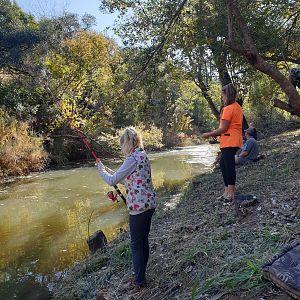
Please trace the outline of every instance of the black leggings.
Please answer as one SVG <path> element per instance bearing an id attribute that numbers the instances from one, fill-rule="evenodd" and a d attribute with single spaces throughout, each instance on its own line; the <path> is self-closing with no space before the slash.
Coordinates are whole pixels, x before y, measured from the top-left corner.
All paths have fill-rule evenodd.
<path id="1" fill-rule="evenodd" d="M 236 180 L 235 161 L 235 157 L 234 157 L 236 153 L 239 148 L 237 147 L 227 147 L 221 149 L 221 154 L 220 165 L 221 171 L 223 176 L 224 184 L 227 188 L 228 185 L 235 185 Z"/>
<path id="2" fill-rule="evenodd" d="M 145 275 L 147 264 L 149 257 L 149 244 L 148 237 L 151 225 L 151 219 L 153 214 L 155 210 L 151 209 L 137 215 L 130 215 L 129 220 L 129 224 L 131 239 L 131 246 L 132 258 L 135 275 L 135 284 L 140 285 L 144 283 L 145 279 Z"/>

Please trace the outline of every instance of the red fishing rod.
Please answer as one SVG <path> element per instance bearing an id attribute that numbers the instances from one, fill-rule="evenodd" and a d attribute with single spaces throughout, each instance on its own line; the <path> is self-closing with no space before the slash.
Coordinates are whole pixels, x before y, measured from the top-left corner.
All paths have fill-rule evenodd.
<path id="1" fill-rule="evenodd" d="M 88 141 L 86 136 L 81 130 L 76 127 L 71 125 L 71 127 L 77 134 L 85 145 L 90 151 L 92 156 L 93 156 L 96 161 L 100 160 L 95 153 L 92 148 Z M 122 198 L 122 199 L 126 206 L 126 199 L 122 193 L 119 189 L 117 185 L 115 185 L 113 186 L 117 193 L 115 196 L 113 192 L 113 191 L 108 192 L 107 194 L 108 198 L 114 202 L 117 201 L 118 203 L 117 196 L 118 195 Z"/>

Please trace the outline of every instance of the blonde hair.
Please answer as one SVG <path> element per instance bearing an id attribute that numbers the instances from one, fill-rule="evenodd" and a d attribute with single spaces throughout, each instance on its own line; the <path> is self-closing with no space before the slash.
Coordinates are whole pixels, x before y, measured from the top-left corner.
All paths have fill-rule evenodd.
<path id="1" fill-rule="evenodd" d="M 120 138 L 120 141 L 121 149 L 124 155 L 128 156 L 135 148 L 143 148 L 143 144 L 142 139 L 140 134 L 137 130 L 132 127 L 127 127 L 124 131 Z"/>
<path id="2" fill-rule="evenodd" d="M 231 83 L 222 87 L 222 93 L 227 96 L 227 101 L 225 102 L 224 103 L 225 106 L 229 105 L 235 102 L 236 101 L 237 93 L 237 92 L 233 84 Z"/>

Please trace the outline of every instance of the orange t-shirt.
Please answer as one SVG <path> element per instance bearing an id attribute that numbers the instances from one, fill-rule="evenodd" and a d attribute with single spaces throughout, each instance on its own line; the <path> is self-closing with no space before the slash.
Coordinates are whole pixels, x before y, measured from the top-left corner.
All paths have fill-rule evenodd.
<path id="1" fill-rule="evenodd" d="M 224 107 L 221 114 L 220 121 L 220 126 L 218 127 L 221 127 L 221 120 L 225 120 L 229 121 L 229 126 L 227 131 L 220 136 L 220 147 L 221 149 L 227 147 L 241 147 L 242 145 L 242 130 L 243 112 L 241 107 L 238 103 L 234 102 L 234 103 Z"/>

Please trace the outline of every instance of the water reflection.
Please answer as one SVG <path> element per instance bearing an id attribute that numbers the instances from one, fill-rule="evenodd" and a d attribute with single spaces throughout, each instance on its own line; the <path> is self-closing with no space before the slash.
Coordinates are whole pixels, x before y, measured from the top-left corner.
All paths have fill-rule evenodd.
<path id="1" fill-rule="evenodd" d="M 102 229 L 110 240 L 119 232 L 120 228 L 126 227 L 128 214 L 122 202 L 114 204 L 106 199 L 106 194 L 111 188 L 103 183 L 99 176 L 95 167 L 83 167 L 78 169 L 48 172 L 22 179 L 5 185 L 0 188 L 0 241 L 1 245 L 0 260 L 0 291 L 1 299 L 47 299 L 47 293 L 44 286 L 48 285 L 52 275 L 64 269 L 71 264 L 89 254 L 85 240 L 88 236 L 87 225 L 90 214 L 94 210 L 90 227 L 90 233 Z M 194 175 L 205 171 L 210 168 L 214 157 L 214 148 L 208 145 L 180 148 L 179 149 L 150 155 L 152 165 L 153 179 L 155 187 L 165 189 L 175 186 Z M 114 163 L 109 163 L 111 168 L 117 167 Z M 33 288 L 33 284 L 38 284 L 39 288 Z M 170 207 L 172 207 L 172 199 L 170 199 Z M 29 290 L 34 290 L 33 295 Z"/>

